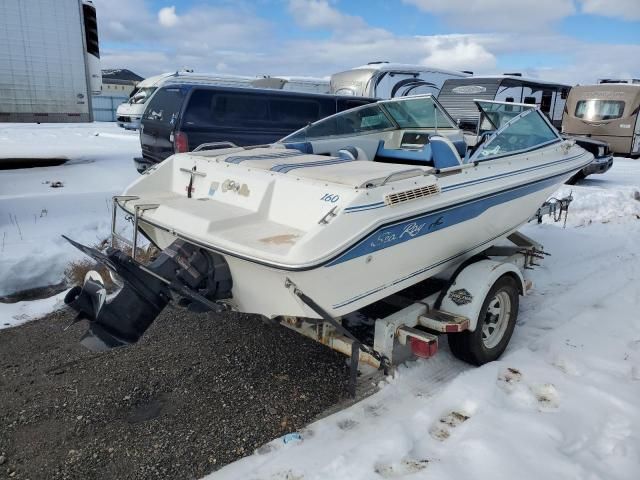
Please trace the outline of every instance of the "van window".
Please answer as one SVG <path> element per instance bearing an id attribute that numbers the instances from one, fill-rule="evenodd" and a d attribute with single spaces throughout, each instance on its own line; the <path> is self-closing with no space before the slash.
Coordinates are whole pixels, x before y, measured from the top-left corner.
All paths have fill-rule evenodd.
<path id="1" fill-rule="evenodd" d="M 264 96 L 230 93 L 217 93 L 210 91 L 202 90 L 194 93 L 190 102 L 190 107 L 207 106 L 209 111 L 210 122 L 203 121 L 203 123 L 212 123 L 220 125 L 236 126 L 255 125 L 268 121 L 268 101 Z M 203 101 L 201 106 L 200 95 Z"/>
<path id="2" fill-rule="evenodd" d="M 328 115 L 335 113 L 335 101 L 331 99 L 297 98 L 259 93 L 249 94 L 202 89 L 194 91 L 190 99 L 184 114 L 184 123 L 188 125 L 203 126 L 221 126 L 238 127 L 263 126 L 267 124 L 281 129 L 295 130 Z"/>
<path id="3" fill-rule="evenodd" d="M 354 98 L 338 98 L 337 101 L 337 113 L 371 103 L 371 101 L 369 100 Z"/>
<path id="4" fill-rule="evenodd" d="M 229 92 L 221 92 L 213 90 L 200 89 L 193 92 L 184 113 L 184 124 L 204 127 L 219 126 L 235 127 L 240 126 L 253 126 L 264 124 L 268 119 L 268 100 L 262 96 Z"/>
<path id="5" fill-rule="evenodd" d="M 609 100 L 601 100 L 594 99 L 590 100 L 581 100 L 576 103 L 575 117 L 590 121 L 595 121 L 616 119 L 622 117 L 625 106 L 625 101 Z"/>
<path id="6" fill-rule="evenodd" d="M 174 126 L 183 103 L 186 90 L 176 87 L 169 87 L 167 88 L 162 88 L 153 96 L 145 110 L 143 116 L 143 120 L 152 121 L 169 126 Z"/>
<path id="7" fill-rule="evenodd" d="M 270 116 L 271 120 L 277 123 L 278 128 L 282 128 L 290 130 L 294 130 L 313 122 L 320 118 L 324 117 L 333 113 L 335 108 L 332 100 L 296 98 L 270 97 L 269 104 Z"/>

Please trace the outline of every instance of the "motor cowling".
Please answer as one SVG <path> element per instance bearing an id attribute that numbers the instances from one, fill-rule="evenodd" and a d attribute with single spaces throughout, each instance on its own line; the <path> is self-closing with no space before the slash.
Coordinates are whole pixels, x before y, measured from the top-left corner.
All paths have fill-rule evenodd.
<path id="1" fill-rule="evenodd" d="M 177 240 L 158 255 L 156 259 L 144 267 L 117 248 L 108 248 L 106 254 L 67 239 L 75 246 L 114 271 L 124 284 L 123 288 L 112 298 L 108 300 L 104 282 L 97 272 L 88 272 L 83 285 L 72 288 L 65 297 L 64 302 L 78 312 L 77 320 L 85 319 L 90 322 L 88 330 L 81 340 L 81 344 L 94 351 L 100 351 L 137 342 L 144 333 L 172 299 L 172 290 L 184 293 L 182 304 L 199 311 L 211 310 L 212 302 L 231 297 L 232 281 L 228 265 L 222 256 L 205 250 L 182 240 Z"/>

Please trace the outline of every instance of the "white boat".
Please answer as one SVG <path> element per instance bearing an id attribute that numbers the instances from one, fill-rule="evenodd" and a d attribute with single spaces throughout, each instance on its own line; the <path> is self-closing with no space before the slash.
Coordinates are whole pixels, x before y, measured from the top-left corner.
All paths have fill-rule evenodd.
<path id="1" fill-rule="evenodd" d="M 176 154 L 141 177 L 114 201 L 133 217 L 139 230 L 164 252 L 155 262 L 132 274 L 138 263 L 114 249 L 105 258 L 90 250 L 124 277 L 133 293 L 125 289 L 110 304 L 95 300 L 83 302 L 80 286 L 69 294 L 67 302 L 92 321 L 92 332 L 107 344 L 134 342 L 168 301 L 168 288 L 212 307 L 216 305 L 271 317 L 338 318 L 457 265 L 519 229 L 559 185 L 594 159 L 592 155 L 570 141 L 564 140 L 536 106 L 503 102 L 477 101 L 482 116 L 479 141 L 473 148 L 466 145 L 461 130 L 431 95 L 387 100 L 346 111 L 312 124 L 272 145 L 251 148 L 207 146 L 190 153 Z"/>

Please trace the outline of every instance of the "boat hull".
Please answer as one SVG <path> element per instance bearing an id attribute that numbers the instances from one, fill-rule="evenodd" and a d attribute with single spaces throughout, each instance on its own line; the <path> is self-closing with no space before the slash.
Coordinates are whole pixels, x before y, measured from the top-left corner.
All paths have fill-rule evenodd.
<path id="1" fill-rule="evenodd" d="M 443 182 L 443 194 L 450 198 L 450 202 L 436 209 L 429 209 L 426 201 L 424 211 L 376 228 L 348 249 L 321 265 L 310 268 L 281 268 L 223 253 L 234 280 L 232 306 L 239 311 L 262 314 L 269 317 L 285 315 L 307 317 L 318 317 L 288 287 L 288 280 L 309 296 L 333 317 L 340 317 L 377 301 L 400 290 L 451 268 L 496 243 L 513 232 L 534 215 L 538 207 L 568 178 L 590 158 L 586 156 L 578 156 L 559 165 L 551 165 L 531 177 L 499 181 L 489 188 L 485 187 L 481 196 L 475 195 L 465 200 L 455 191 L 460 182 L 455 179 Z M 147 234 L 162 247 L 170 244 L 176 237 L 167 231 L 143 225 Z M 447 182 L 451 191 L 447 193 Z"/>

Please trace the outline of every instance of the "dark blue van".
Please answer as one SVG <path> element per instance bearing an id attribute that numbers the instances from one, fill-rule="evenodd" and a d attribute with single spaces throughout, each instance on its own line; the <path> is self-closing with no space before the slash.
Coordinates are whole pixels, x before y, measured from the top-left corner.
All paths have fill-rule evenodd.
<path id="1" fill-rule="evenodd" d="M 143 158 L 134 158 L 138 171 L 142 172 L 150 165 L 161 162 L 175 153 L 191 151 L 203 143 L 230 142 L 239 146 L 246 146 L 272 143 L 308 124 L 330 115 L 375 101 L 369 98 L 306 93 L 265 89 L 181 84 L 163 87 L 157 90 L 148 103 L 141 120 L 140 138 Z"/>

